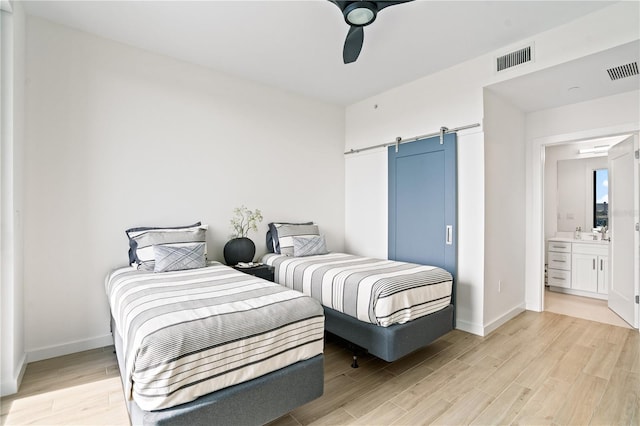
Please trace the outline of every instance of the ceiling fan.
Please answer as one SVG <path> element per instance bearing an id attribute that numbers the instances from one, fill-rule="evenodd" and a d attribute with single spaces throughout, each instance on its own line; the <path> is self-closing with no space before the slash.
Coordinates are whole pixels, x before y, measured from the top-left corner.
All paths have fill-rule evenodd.
<path id="1" fill-rule="evenodd" d="M 342 12 L 345 20 L 350 27 L 346 37 L 343 52 L 343 60 L 345 64 L 355 62 L 361 51 L 364 39 L 364 27 L 372 23 L 376 18 L 378 12 L 387 7 L 408 2 L 413 0 L 385 1 L 366 1 L 362 0 L 352 1 L 340 1 L 328 0 L 338 6 Z"/>

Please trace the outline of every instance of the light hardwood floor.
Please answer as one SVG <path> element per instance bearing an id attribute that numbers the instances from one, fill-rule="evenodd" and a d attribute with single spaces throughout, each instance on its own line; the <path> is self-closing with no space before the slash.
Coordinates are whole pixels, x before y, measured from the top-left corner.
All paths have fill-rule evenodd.
<path id="1" fill-rule="evenodd" d="M 323 396 L 272 422 L 271 426 L 310 424 L 354 425 L 481 424 L 640 425 L 640 334 L 634 330 L 548 312 L 525 312 L 484 338 L 455 330 L 427 347 L 393 363 L 387 363 L 370 356 L 360 356 L 360 369 L 349 368 L 351 353 L 338 342 L 329 339 L 325 347 L 325 390 Z M 20 393 L 2 400 L 2 423 L 7 425 L 30 424 L 105 424 L 124 425 L 128 423 L 112 348 L 106 348 L 29 364 Z"/>

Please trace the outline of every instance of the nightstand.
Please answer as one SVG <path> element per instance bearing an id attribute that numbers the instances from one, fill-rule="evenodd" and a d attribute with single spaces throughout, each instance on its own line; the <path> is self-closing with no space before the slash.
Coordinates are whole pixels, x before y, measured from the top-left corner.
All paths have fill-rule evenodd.
<path id="1" fill-rule="evenodd" d="M 241 272 L 261 278 L 269 281 L 274 282 L 274 267 L 267 265 L 261 265 L 252 267 L 244 268 L 233 266 L 233 268 Z"/>

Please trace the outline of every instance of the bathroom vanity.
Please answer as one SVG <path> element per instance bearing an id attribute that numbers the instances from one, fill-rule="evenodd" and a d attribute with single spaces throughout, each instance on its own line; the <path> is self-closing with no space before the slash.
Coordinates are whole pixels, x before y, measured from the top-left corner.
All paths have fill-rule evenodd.
<path id="1" fill-rule="evenodd" d="M 603 299 L 607 299 L 608 275 L 609 242 L 601 240 L 562 238 L 550 238 L 547 243 L 547 260 L 548 264 L 547 273 L 547 281 L 550 290 L 588 297 Z"/>

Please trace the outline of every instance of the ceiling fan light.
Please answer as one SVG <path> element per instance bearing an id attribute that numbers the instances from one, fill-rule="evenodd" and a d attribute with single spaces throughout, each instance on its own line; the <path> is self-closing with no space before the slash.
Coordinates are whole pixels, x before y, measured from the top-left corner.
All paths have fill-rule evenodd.
<path id="1" fill-rule="evenodd" d="M 353 26 L 364 26 L 368 25 L 374 21 L 376 17 L 376 11 L 374 3 L 363 1 L 358 1 L 353 3 L 352 3 L 344 9 L 344 16 L 347 23 Z"/>
<path id="2" fill-rule="evenodd" d="M 350 24 L 355 25 L 365 25 L 371 22 L 374 17 L 374 13 L 370 10 L 366 8 L 358 8 L 353 10 L 347 14 L 347 20 Z"/>

